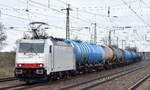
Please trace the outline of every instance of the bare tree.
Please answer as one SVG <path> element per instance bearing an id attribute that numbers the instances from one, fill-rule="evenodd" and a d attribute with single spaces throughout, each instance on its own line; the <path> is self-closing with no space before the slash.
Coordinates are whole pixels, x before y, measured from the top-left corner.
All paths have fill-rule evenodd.
<path id="1" fill-rule="evenodd" d="M 0 22 L 0 50 L 7 44 L 3 41 L 5 41 L 7 37 L 5 32 L 4 31 L 4 24 L 3 26 Z"/>

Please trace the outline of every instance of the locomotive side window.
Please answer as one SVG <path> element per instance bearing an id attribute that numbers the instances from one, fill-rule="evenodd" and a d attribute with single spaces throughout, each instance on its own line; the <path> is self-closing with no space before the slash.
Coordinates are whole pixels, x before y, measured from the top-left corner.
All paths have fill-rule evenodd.
<path id="1" fill-rule="evenodd" d="M 51 53 L 52 50 L 52 46 L 50 45 L 49 49 L 49 53 Z"/>

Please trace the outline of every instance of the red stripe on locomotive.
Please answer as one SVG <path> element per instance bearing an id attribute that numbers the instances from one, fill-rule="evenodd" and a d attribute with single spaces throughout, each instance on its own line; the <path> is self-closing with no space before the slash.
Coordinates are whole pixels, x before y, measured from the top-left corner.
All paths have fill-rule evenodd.
<path id="1" fill-rule="evenodd" d="M 44 66 L 44 64 L 42 63 L 17 63 L 16 68 L 43 68 Z"/>

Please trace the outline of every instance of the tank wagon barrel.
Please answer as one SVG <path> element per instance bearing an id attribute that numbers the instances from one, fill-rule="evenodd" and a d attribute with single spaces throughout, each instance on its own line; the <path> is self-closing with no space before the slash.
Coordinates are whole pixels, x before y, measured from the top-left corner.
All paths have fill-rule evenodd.
<path id="1" fill-rule="evenodd" d="M 107 63 L 107 64 L 119 62 L 120 63 L 125 63 L 130 62 L 137 58 L 140 58 L 140 55 L 137 53 L 133 51 L 125 50 L 117 48 L 105 46 L 102 46 L 94 44 L 90 44 L 83 42 L 79 42 L 72 40 L 65 40 L 66 43 L 71 43 L 71 44 L 74 48 L 74 52 L 76 59 L 77 64 L 81 65 L 86 64 L 96 64 Z"/>
<path id="2" fill-rule="evenodd" d="M 129 61 L 131 57 L 131 53 L 127 50 L 123 50 L 124 55 L 123 59 L 126 63 L 127 62 Z"/>
<path id="3" fill-rule="evenodd" d="M 119 63 L 123 63 L 124 61 L 123 62 L 123 57 L 124 55 L 122 50 L 118 48 L 111 47 L 112 50 L 114 54 L 113 58 L 114 62 Z"/>
<path id="4" fill-rule="evenodd" d="M 71 43 L 71 44 L 74 48 L 74 53 L 76 58 L 76 62 L 80 65 L 85 64 L 95 64 L 108 63 L 106 64 L 115 63 L 125 63 L 130 62 L 138 58 L 140 58 L 140 54 L 137 53 L 133 51 L 120 49 L 118 48 L 110 47 L 106 46 L 102 46 L 94 44 L 90 44 L 83 42 L 79 42 L 72 40 L 65 40 L 66 43 Z"/>
<path id="5" fill-rule="evenodd" d="M 106 56 L 105 54 L 105 62 L 112 62 L 114 55 L 114 53 L 112 49 L 107 46 L 103 46 Z"/>
<path id="6" fill-rule="evenodd" d="M 137 59 L 141 59 L 142 56 L 138 53 L 133 51 L 125 50 L 123 50 L 124 56 L 124 61 L 127 62 L 133 61 Z"/>
<path id="7" fill-rule="evenodd" d="M 102 47 L 95 44 L 90 44 L 81 42 L 77 42 L 72 40 L 65 40 L 65 42 L 70 43 L 71 43 L 74 48 L 75 58 L 76 56 L 76 62 L 79 64 L 87 64 L 85 63 L 90 64 L 98 64 L 104 60 L 105 56 L 105 52 L 103 48 Z"/>

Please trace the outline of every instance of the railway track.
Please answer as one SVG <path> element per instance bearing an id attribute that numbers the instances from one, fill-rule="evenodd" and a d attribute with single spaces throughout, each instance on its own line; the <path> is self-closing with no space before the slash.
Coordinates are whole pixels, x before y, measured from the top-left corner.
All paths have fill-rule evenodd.
<path id="1" fill-rule="evenodd" d="M 18 85 L 12 86 L 1 88 L 0 89 L 1 90 L 12 90 L 17 89 L 17 88 L 27 86 L 25 84 L 22 84 Z M 18 90 L 19 90 L 20 89 L 18 89 Z"/>
<path id="2" fill-rule="evenodd" d="M 140 83 L 141 84 L 147 79 L 150 77 L 150 73 L 146 75 L 142 78 L 138 80 L 136 80 L 138 81 L 127 89 L 129 90 L 135 90 L 139 85 L 140 87 Z"/>
<path id="3" fill-rule="evenodd" d="M 148 65 L 139 67 L 135 68 L 132 68 L 131 70 L 131 68 L 127 70 L 125 70 L 111 74 L 105 76 L 101 76 L 91 79 L 79 82 L 80 83 L 77 83 L 69 85 L 59 88 L 56 89 L 58 90 L 69 90 L 67 89 L 71 90 L 69 89 L 74 90 L 86 90 L 94 87 L 107 82 L 115 79 L 128 74 L 132 72 L 134 72 L 138 70 L 142 69 L 148 66 Z"/>
<path id="4" fill-rule="evenodd" d="M 8 78 L 4 78 L 0 79 L 0 82 L 6 82 L 7 81 L 18 80 L 14 77 L 6 77 Z"/>
<path id="5" fill-rule="evenodd" d="M 33 82 L 29 84 L 24 82 L 22 82 L 16 79 L 16 78 L 13 78 L 13 77 L 12 78 L 10 77 L 10 78 L 4 78 L 4 79 L 1 79 L 1 82 L 0 82 L 0 90 L 22 90 L 22 89 L 28 89 L 29 88 L 35 87 L 40 85 L 43 85 L 47 83 L 47 81 L 44 81 L 42 82 L 42 81 L 41 82 Z M 2 84 L 3 86 L 1 86 Z M 43 82 L 45 82 L 43 83 Z M 8 84 L 6 85 L 6 84 Z M 5 83 L 5 84 L 4 83 Z M 4 85 L 3 84 L 4 84 Z"/>
<path id="6" fill-rule="evenodd" d="M 35 84 L 36 86 L 37 83 L 26 84 L 25 82 L 21 82 L 13 85 L 8 85 L 10 84 L 6 85 L 8 86 L 0 87 L 0 90 L 17 90 L 29 88 L 31 86 Z M 15 81 L 11 81 L 13 82 L 9 82 L 11 83 L 15 83 Z M 18 82 L 19 82 L 19 81 L 18 80 Z"/>
<path id="7" fill-rule="evenodd" d="M 25 84 L 23 83 L 25 82 L 21 82 L 14 77 L 7 77 L 9 78 L 4 78 L 0 79 L 0 90 L 5 90 L 10 89 L 13 90 L 10 88 L 20 87 Z"/>
<path id="8" fill-rule="evenodd" d="M 84 89 L 94 87 L 95 86 L 92 86 L 90 87 L 90 84 L 87 83 L 98 82 L 99 82 L 97 85 L 101 84 L 108 81 L 112 79 L 114 79 L 124 74 L 124 75 L 129 73 L 132 72 L 136 71 L 145 67 L 149 65 L 145 64 L 143 66 L 140 64 L 138 65 L 137 65 L 133 67 L 126 69 L 121 70 L 114 73 L 103 75 L 105 76 L 102 76 L 92 79 L 85 81 L 83 81 L 77 84 L 78 83 L 66 86 L 64 85 L 62 85 L 66 87 L 58 88 L 55 89 L 64 90 L 72 88 L 79 87 L 79 84 L 81 87 L 81 85 L 85 87 L 80 89 Z M 23 83 L 19 83 L 15 85 L 9 85 L 9 83 L 6 87 L 0 87 L 0 90 L 18 90 L 31 89 L 37 87 L 44 86 L 48 86 L 46 85 L 50 86 L 54 86 L 53 85 L 52 83 L 55 83 L 55 81 L 53 82 L 47 82 L 39 83 L 27 84 Z M 65 80 L 60 80 L 60 82 L 63 82 L 67 80 Z M 86 86 L 86 87 L 84 86 L 85 84 Z M 14 83 L 13 81 L 12 83 Z M 0 85 L 1 86 L 1 83 Z"/>

